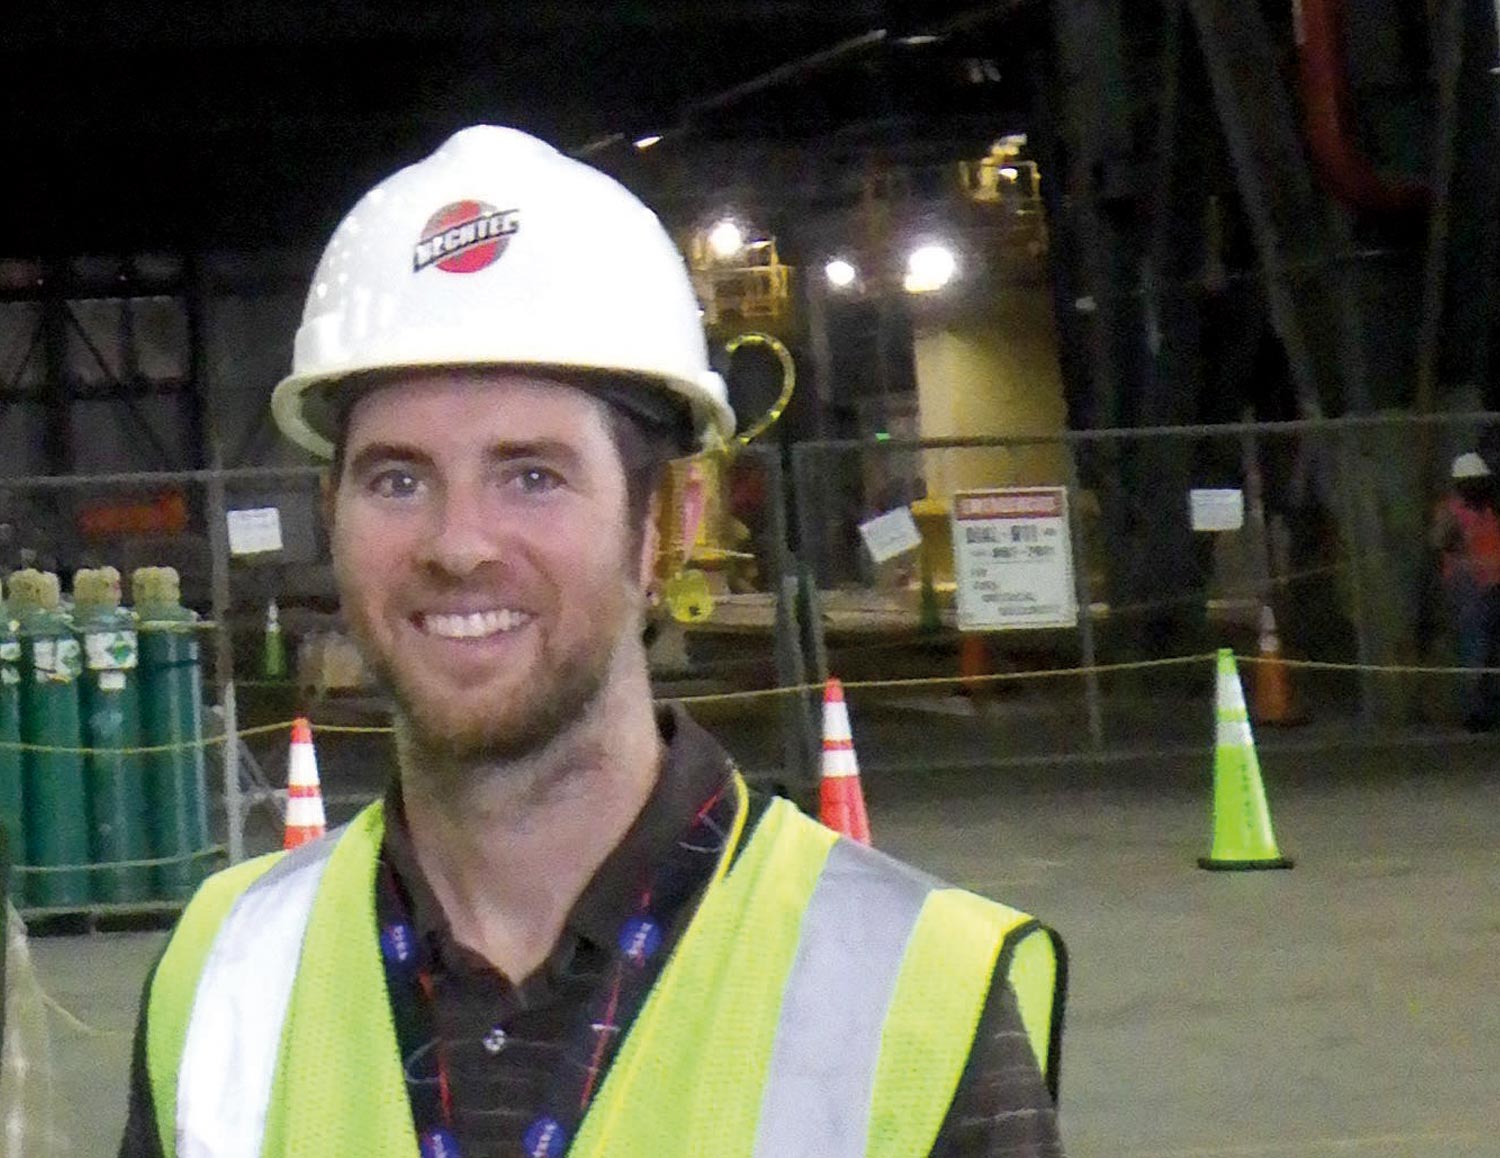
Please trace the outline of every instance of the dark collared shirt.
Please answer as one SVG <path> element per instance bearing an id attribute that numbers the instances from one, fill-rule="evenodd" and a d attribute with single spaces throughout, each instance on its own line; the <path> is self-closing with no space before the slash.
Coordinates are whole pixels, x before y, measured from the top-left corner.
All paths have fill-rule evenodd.
<path id="1" fill-rule="evenodd" d="M 678 894 L 652 913 L 665 925 L 665 943 L 646 968 L 659 971 L 693 912 L 718 860 L 713 849 L 695 849 L 682 840 L 708 800 L 730 801 L 724 790 L 733 766 L 721 747 L 679 708 L 660 716 L 666 753 L 662 775 L 638 818 L 578 898 L 550 957 L 528 977 L 513 982 L 453 938 L 448 922 L 420 871 L 401 817 L 399 791 L 394 785 L 386 800 L 391 818 L 382 854 L 393 871 L 417 935 L 425 939 L 433 965 L 435 1030 L 446 1055 L 456 1138 L 464 1158 L 509 1158 L 523 1154 L 522 1138 L 555 1092 L 559 1064 L 607 982 L 615 936 L 636 908 L 638 883 L 671 860 Z M 1040 1076 L 1009 986 L 1000 978 L 991 988 L 961 1081 L 931 1154 L 948 1158 L 1062 1158 L 1054 1106 Z M 160 1157 L 144 1060 L 144 1034 L 138 1031 L 129 1120 L 120 1158 Z M 752 792 L 746 839 L 769 802 Z"/>

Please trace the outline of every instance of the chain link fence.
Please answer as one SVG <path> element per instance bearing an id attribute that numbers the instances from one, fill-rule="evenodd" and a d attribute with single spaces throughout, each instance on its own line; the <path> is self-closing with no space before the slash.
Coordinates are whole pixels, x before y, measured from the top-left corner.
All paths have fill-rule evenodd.
<path id="1" fill-rule="evenodd" d="M 751 778 L 800 795 L 812 786 L 818 761 L 818 684 L 832 674 L 848 684 L 860 762 L 867 772 L 915 776 L 939 769 L 1096 761 L 1210 744 L 1213 649 L 1228 645 L 1244 656 L 1247 691 L 1262 720 L 1311 745 L 1455 735 L 1475 697 L 1475 678 L 1456 669 L 1475 657 L 1450 603 L 1432 537 L 1434 508 L 1449 494 L 1448 465 L 1457 453 L 1496 446 L 1500 414 L 1075 433 L 1035 438 L 797 443 L 785 477 L 781 448 L 760 445 L 698 466 L 706 519 L 690 544 L 671 526 L 696 578 L 663 591 L 686 622 L 659 612 L 648 648 L 658 696 L 678 700 L 721 737 Z M 366 669 L 340 617 L 316 468 L 0 480 L 0 572 L 33 565 L 70 574 L 80 566 L 176 566 L 186 604 L 198 612 L 206 705 L 203 741 L 218 859 L 234 859 L 278 845 L 290 718 L 311 715 L 331 823 L 381 793 L 391 768 L 390 702 Z M 1062 614 L 1052 625 L 985 626 L 984 615 L 1041 581 Z M 979 504 L 972 519 L 953 517 L 967 495 L 1061 496 L 1032 530 Z M 966 549 L 996 560 L 1033 559 L 1052 579 L 969 578 L 969 620 L 964 615 Z M 890 512 L 908 511 L 918 542 L 871 549 L 860 527 Z M 1256 664 L 1273 619 L 1280 660 Z"/>
<path id="2" fill-rule="evenodd" d="M 1140 755 L 1211 743 L 1212 650 L 1228 646 L 1247 657 L 1246 689 L 1265 727 L 1302 725 L 1300 743 L 1422 738 L 1463 723 L 1475 678 L 1452 670 L 1465 651 L 1432 537 L 1434 510 L 1450 494 L 1449 465 L 1455 454 L 1494 446 L 1496 415 L 1461 415 L 1071 433 L 1054 437 L 803 443 L 792 451 L 798 541 L 819 592 L 816 653 L 830 671 L 856 683 L 853 705 L 867 763 L 905 771 Z M 1062 496 L 1053 521 L 1068 550 L 1042 575 L 1018 569 L 1048 520 L 973 519 L 966 510 L 1052 494 Z M 1063 625 L 1031 626 L 1025 614 L 974 615 L 979 600 L 1053 601 L 1064 586 L 1076 610 Z M 901 509 L 910 512 L 921 544 L 884 559 L 866 542 L 861 525 Z M 974 571 L 975 549 L 994 565 Z M 1263 649 L 1286 662 L 1256 663 Z"/>

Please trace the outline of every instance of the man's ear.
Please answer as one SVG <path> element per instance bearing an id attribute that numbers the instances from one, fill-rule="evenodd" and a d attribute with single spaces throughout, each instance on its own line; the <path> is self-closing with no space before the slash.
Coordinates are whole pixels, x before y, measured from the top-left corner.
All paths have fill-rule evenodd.
<path id="1" fill-rule="evenodd" d="M 665 477 L 651 497 L 639 563 L 642 585 L 649 588 L 656 579 L 665 580 L 677 574 L 686 564 L 691 554 L 706 507 L 706 489 L 702 474 L 703 466 L 698 460 L 687 463 L 675 485 Z M 673 543 L 666 545 L 671 557 L 662 558 L 664 514 L 676 516 L 665 520 L 669 525 L 674 524 L 680 533 L 680 542 L 675 535 Z M 673 502 L 677 510 L 668 513 L 663 506 L 668 501 Z"/>
<path id="2" fill-rule="evenodd" d="M 642 536 L 638 564 L 638 576 L 641 589 L 648 592 L 655 584 L 657 575 L 657 563 L 661 541 L 661 517 L 663 498 L 663 488 L 658 486 L 650 498 Z"/>

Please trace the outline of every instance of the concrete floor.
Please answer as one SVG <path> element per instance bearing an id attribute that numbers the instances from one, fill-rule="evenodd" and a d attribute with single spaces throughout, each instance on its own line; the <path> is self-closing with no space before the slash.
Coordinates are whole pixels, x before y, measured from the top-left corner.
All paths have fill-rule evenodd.
<path id="1" fill-rule="evenodd" d="M 1208 874 L 1193 866 L 1208 833 L 1208 761 L 866 777 L 876 841 L 883 848 L 960 883 L 1042 915 L 1065 933 L 1073 967 L 1062 1084 L 1065 1137 L 1073 1158 L 1474 1158 L 1500 1155 L 1500 1004 L 1494 1000 L 1500 947 L 1500 747 L 1456 743 L 1403 750 L 1280 754 L 1264 745 L 1262 759 L 1281 846 L 1299 862 L 1292 872 Z M 47 990 L 94 1031 L 52 1020 L 65 1120 L 76 1158 L 111 1156 L 123 1115 L 129 1041 L 139 987 L 163 937 L 137 934 L 36 940 L 33 950 Z"/>

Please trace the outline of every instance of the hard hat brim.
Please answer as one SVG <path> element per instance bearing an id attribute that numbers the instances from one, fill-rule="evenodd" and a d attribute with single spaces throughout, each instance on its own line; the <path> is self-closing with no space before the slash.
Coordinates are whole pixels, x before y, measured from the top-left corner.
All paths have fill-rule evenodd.
<path id="1" fill-rule="evenodd" d="M 597 391 L 616 404 L 625 404 L 630 390 L 649 389 L 651 397 L 687 410 L 694 444 L 682 447 L 684 453 L 712 449 L 729 441 L 736 427 L 735 414 L 722 399 L 725 393 L 722 379 L 713 371 L 706 372 L 702 382 L 630 370 L 511 361 L 480 364 L 466 362 L 440 366 L 425 362 L 408 366 L 384 364 L 348 370 L 337 374 L 289 375 L 276 386 L 270 404 L 277 426 L 288 439 L 321 460 L 332 461 L 341 421 L 354 400 L 366 391 L 399 381 L 405 372 L 457 372 L 518 371 L 577 388 L 608 387 Z M 626 410 L 649 415 L 648 408 L 625 405 Z"/>

